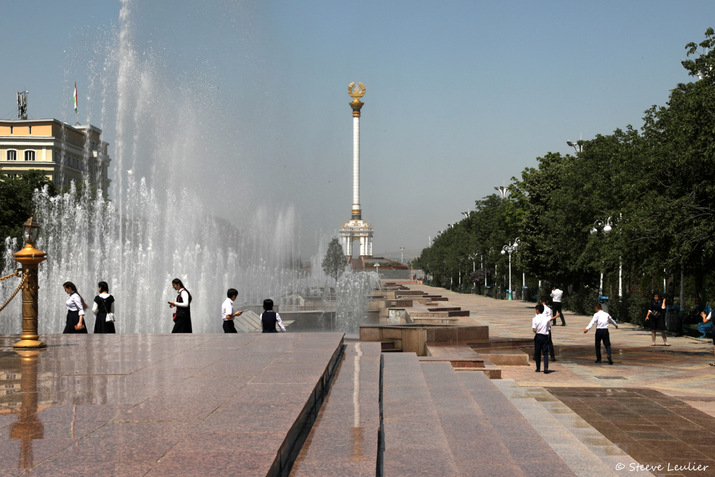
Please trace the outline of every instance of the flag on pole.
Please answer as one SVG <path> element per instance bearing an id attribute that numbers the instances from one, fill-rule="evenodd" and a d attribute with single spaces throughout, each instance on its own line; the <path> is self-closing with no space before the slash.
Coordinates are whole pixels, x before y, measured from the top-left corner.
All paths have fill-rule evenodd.
<path id="1" fill-rule="evenodd" d="M 73 97 L 74 103 L 74 109 L 77 114 L 78 110 L 78 106 L 77 87 L 76 83 L 75 81 L 74 89 L 74 93 Z"/>

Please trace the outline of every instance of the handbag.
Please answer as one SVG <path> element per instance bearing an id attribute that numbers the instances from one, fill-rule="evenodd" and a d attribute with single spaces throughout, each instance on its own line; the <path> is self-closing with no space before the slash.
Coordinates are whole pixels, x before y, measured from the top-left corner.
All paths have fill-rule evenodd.
<path id="1" fill-rule="evenodd" d="M 102 299 L 102 301 L 104 309 L 106 316 L 106 322 L 111 322 L 111 323 L 115 322 L 114 312 L 108 312 L 106 307 L 106 303 L 104 299 Z"/>

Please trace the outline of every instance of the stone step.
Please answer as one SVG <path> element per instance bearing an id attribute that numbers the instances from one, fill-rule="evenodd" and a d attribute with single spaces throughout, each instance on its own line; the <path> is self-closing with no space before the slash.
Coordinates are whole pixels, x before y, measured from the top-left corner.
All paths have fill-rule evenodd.
<path id="1" fill-rule="evenodd" d="M 380 421 L 379 397 L 381 351 L 379 343 L 358 343 L 347 343 L 343 358 L 328 394 L 306 441 L 291 470 L 290 476 L 345 475 L 377 475 L 378 440 Z"/>
<path id="2" fill-rule="evenodd" d="M 384 450 L 382 460 L 382 472 L 378 475 L 393 476 L 405 475 L 454 476 L 460 475 L 460 468 L 451 452 L 448 439 L 441 427 L 435 425 L 440 419 L 417 357 L 414 353 L 400 353 L 398 354 L 383 354 L 383 382 L 382 397 Z M 338 471 L 333 475 L 349 475 Z"/>
<path id="3" fill-rule="evenodd" d="M 470 393 L 461 383 L 451 366 L 444 362 L 422 362 L 422 370 L 443 431 L 447 438 L 450 451 L 454 458 L 459 472 L 451 475 L 502 475 L 517 476 L 538 475 L 540 474 L 527 472 L 519 466 L 518 461 L 521 457 L 512 455 L 499 434 L 487 419 L 488 414 L 478 406 Z"/>
<path id="4" fill-rule="evenodd" d="M 594 477 L 623 475 L 614 471 L 618 466 L 627 469 L 636 468 L 637 463 L 621 449 L 606 438 L 563 403 L 545 389 L 540 387 L 521 387 L 512 380 L 501 380 L 493 383 L 534 427 L 541 436 L 574 472 L 579 476 Z M 645 470 L 637 472 L 640 475 L 652 475 Z"/>
<path id="5" fill-rule="evenodd" d="M 557 454 L 535 428 L 500 390 L 496 384 L 501 380 L 492 380 L 480 373 L 456 373 L 462 384 L 468 391 L 486 419 L 496 432 L 502 444 L 506 447 L 518 466 L 525 475 L 556 475 L 560 476 L 575 475 L 582 475 L 571 470 L 570 466 Z"/>

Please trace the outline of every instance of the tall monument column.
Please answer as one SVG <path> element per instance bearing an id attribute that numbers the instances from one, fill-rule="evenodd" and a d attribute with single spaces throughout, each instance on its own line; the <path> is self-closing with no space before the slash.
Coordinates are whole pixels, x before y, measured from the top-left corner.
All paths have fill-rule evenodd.
<path id="1" fill-rule="evenodd" d="M 362 218 L 360 202 L 360 123 L 361 109 L 364 103 L 360 100 L 364 95 L 366 90 L 363 83 L 349 83 L 348 92 L 353 99 L 349 104 L 352 110 L 353 122 L 353 197 L 351 219 L 340 227 L 340 233 L 342 240 L 344 251 L 347 257 L 353 257 L 353 242 L 358 239 L 360 246 L 360 256 L 372 256 L 372 245 L 373 229 Z"/>
<path id="2" fill-rule="evenodd" d="M 359 100 L 365 93 L 365 86 L 360 82 L 357 87 L 352 82 L 349 87 L 349 94 L 354 100 L 349 103 L 352 109 L 353 121 L 353 191 L 352 220 L 361 220 L 360 194 L 360 113 L 361 109 L 364 103 Z"/>

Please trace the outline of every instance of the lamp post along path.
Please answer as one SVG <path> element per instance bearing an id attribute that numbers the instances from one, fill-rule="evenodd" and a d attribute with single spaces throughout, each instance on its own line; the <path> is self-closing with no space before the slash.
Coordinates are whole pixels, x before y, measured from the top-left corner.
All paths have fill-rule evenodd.
<path id="1" fill-rule="evenodd" d="M 513 300 L 512 293 L 513 295 L 512 288 L 511 259 L 512 253 L 517 250 L 519 242 L 519 238 L 515 238 L 513 242 L 503 246 L 501 253 L 503 255 L 508 253 L 508 264 L 509 270 L 508 275 L 509 283 L 508 296 L 508 300 Z"/>
<path id="2" fill-rule="evenodd" d="M 32 217 L 23 224 L 25 247 L 13 255 L 13 259 L 21 264 L 23 269 L 22 302 L 22 331 L 21 340 L 13 345 L 16 348 L 43 348 L 47 345 L 39 340 L 38 329 L 38 265 L 48 258 L 46 254 L 34 247 L 40 228 L 39 224 Z"/>

